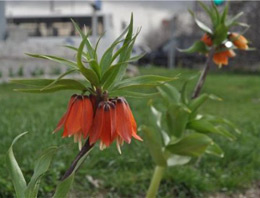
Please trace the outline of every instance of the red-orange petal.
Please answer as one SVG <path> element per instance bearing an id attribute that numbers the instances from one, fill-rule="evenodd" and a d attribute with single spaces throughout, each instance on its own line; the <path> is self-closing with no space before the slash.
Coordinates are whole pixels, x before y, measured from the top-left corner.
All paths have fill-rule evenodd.
<path id="1" fill-rule="evenodd" d="M 83 103 L 82 102 L 83 107 L 81 108 L 83 108 L 82 123 L 82 129 L 83 137 L 86 138 L 92 125 L 93 121 L 93 115 L 94 113 L 92 104 L 90 99 L 86 96 L 84 96 Z"/>
<path id="2" fill-rule="evenodd" d="M 116 122 L 117 128 L 116 126 L 116 131 L 119 136 L 121 136 L 122 139 L 128 143 L 132 142 L 131 141 L 132 131 L 132 125 L 128 110 L 127 109 L 126 105 L 124 101 L 124 99 L 120 98 L 117 100 L 116 109 Z"/>
<path id="3" fill-rule="evenodd" d="M 202 41 L 208 46 L 212 46 L 213 44 L 211 37 L 206 33 L 202 36 L 201 41 Z"/>
<path id="4" fill-rule="evenodd" d="M 132 132 L 132 136 L 136 139 L 142 141 L 143 141 L 141 137 L 137 135 L 137 125 L 131 110 L 129 104 L 127 104 L 127 107 L 131 122 L 132 126 L 132 130 L 133 128 Z"/>
<path id="5" fill-rule="evenodd" d="M 66 113 L 64 114 L 58 123 L 55 130 L 52 132 L 54 133 L 58 131 L 62 128 L 64 124 L 71 109 L 72 104 L 76 101 L 75 100 L 76 95 L 72 95 L 74 96 L 71 96 L 67 109 Z"/>
<path id="6" fill-rule="evenodd" d="M 111 144 L 112 140 L 111 136 L 112 132 L 111 112 L 110 105 L 107 103 L 105 103 L 103 108 L 104 112 L 103 124 L 100 136 L 101 142 L 107 146 L 107 147 Z"/>
<path id="7" fill-rule="evenodd" d="M 102 127 L 103 127 L 103 122 L 104 112 L 103 108 L 104 102 L 100 102 L 98 106 L 96 111 L 92 126 L 89 132 L 89 138 L 91 146 L 93 144 L 99 139 Z"/>
<path id="8" fill-rule="evenodd" d="M 64 126 L 67 131 L 69 136 L 79 132 L 81 132 L 82 128 L 82 120 L 83 110 L 82 106 L 83 100 L 83 96 L 77 96 L 77 98 L 75 102 L 74 102 L 72 106 L 66 121 L 64 125 Z"/>

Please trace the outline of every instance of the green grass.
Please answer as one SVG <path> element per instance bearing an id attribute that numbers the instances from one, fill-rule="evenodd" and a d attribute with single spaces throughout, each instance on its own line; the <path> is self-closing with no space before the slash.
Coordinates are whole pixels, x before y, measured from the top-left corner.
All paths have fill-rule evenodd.
<path id="1" fill-rule="evenodd" d="M 211 93 L 223 97 L 223 102 L 210 101 L 203 107 L 202 112 L 219 115 L 229 119 L 236 123 L 243 133 L 237 137 L 237 141 L 231 143 L 223 138 L 217 138 L 217 142 L 221 145 L 226 155 L 223 159 L 205 155 L 196 167 L 193 163 L 182 167 L 169 168 L 164 176 L 159 193 L 160 197 L 172 197 L 172 193 L 178 193 L 178 197 L 205 197 L 205 193 L 220 191 L 227 193 L 243 190 L 255 181 L 260 179 L 260 146 L 259 142 L 260 138 L 259 110 L 260 104 L 260 80 L 258 76 L 228 74 L 224 73 L 214 73 L 208 76 L 203 92 Z M 62 139 L 61 132 L 55 134 L 51 133 L 62 115 L 66 109 L 67 103 L 72 92 L 61 92 L 53 94 L 38 95 L 18 93 L 11 91 L 18 86 L 5 84 L 0 86 L 0 133 L 1 137 L 0 152 L 0 197 L 13 197 L 13 187 L 5 165 L 5 154 L 13 138 L 24 131 L 29 131 L 28 135 L 24 136 L 15 146 L 15 154 L 28 182 L 33 172 L 34 161 L 44 148 L 53 145 L 61 146 L 49 172 L 44 177 L 40 193 L 40 197 L 51 195 L 57 182 L 77 153 L 77 145 L 72 143 L 72 138 Z M 91 152 L 90 156 L 77 174 L 74 186 L 73 193 L 80 195 L 96 197 L 100 193 L 106 195 L 105 197 L 144 197 L 145 192 L 148 187 L 153 170 L 154 165 L 144 144 L 135 140 L 129 145 L 125 144 L 122 149 L 122 155 L 118 154 L 115 145 L 103 151 L 99 151 L 98 146 Z M 156 68 L 141 69 L 141 74 L 159 74 L 171 76 L 181 73 L 181 78 L 173 83 L 179 88 L 185 78 L 198 73 L 196 71 L 186 70 L 168 70 Z M 147 100 L 139 99 L 128 99 L 139 125 L 146 122 L 148 114 L 146 106 Z M 86 177 L 87 174 L 100 181 L 100 187 L 96 188 L 89 183 Z"/>

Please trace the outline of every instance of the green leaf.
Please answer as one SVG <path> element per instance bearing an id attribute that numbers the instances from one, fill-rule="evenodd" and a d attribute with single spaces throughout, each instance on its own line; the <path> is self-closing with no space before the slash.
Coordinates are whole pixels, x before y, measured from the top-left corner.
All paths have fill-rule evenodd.
<path id="1" fill-rule="evenodd" d="M 90 83 L 96 86 L 100 85 L 99 84 L 99 81 L 98 74 L 92 70 L 84 67 L 83 63 L 82 62 L 82 54 L 84 46 L 85 40 L 86 42 L 86 38 L 85 36 L 83 40 L 82 40 L 80 45 L 78 49 L 77 58 L 77 63 L 79 68 L 81 72 L 86 78 Z"/>
<path id="2" fill-rule="evenodd" d="M 96 56 L 93 58 L 97 61 L 98 60 L 97 51 L 99 44 L 102 38 L 105 34 L 105 32 L 103 32 L 100 36 L 96 44 L 94 51 L 94 55 Z"/>
<path id="3" fill-rule="evenodd" d="M 190 53 L 200 52 L 198 53 L 208 53 L 209 50 L 205 43 L 201 41 L 196 41 L 190 48 L 184 49 L 177 49 L 181 52 Z"/>
<path id="4" fill-rule="evenodd" d="M 228 26 L 227 28 L 224 24 L 220 24 L 216 27 L 213 37 L 213 43 L 218 46 L 219 45 L 223 43 L 223 40 L 224 42 L 227 38 L 228 34 Z"/>
<path id="5" fill-rule="evenodd" d="M 83 163 L 88 156 L 88 155 L 91 151 L 94 148 L 92 147 L 89 151 L 82 156 L 76 165 L 73 171 L 67 178 L 62 181 L 60 181 L 56 188 L 55 193 L 53 197 L 54 198 L 64 198 L 68 197 L 68 196 L 71 186 L 73 183 L 75 177 L 75 173 L 78 169 Z"/>
<path id="6" fill-rule="evenodd" d="M 139 30 L 129 44 L 128 48 L 127 48 L 123 51 L 120 54 L 119 62 L 126 62 L 130 59 L 132 52 L 133 47 L 135 43 L 135 41 L 140 32 L 140 30 Z M 115 82 L 119 81 L 124 77 L 128 64 L 129 63 L 126 63 L 122 65 L 119 69 L 117 73 L 117 78 L 116 76 Z"/>
<path id="7" fill-rule="evenodd" d="M 57 151 L 57 147 L 51 147 L 44 151 L 43 153 L 40 157 L 36 162 L 34 170 L 34 173 L 31 179 L 25 192 L 26 197 L 29 198 L 37 198 L 38 191 L 40 183 L 40 181 L 43 175 L 46 173 L 50 166 L 52 160 Z"/>
<path id="8" fill-rule="evenodd" d="M 225 25 L 228 27 L 232 26 L 236 21 L 237 19 L 241 17 L 244 13 L 243 12 L 239 12 L 239 13 L 230 19 L 226 21 Z"/>
<path id="9" fill-rule="evenodd" d="M 197 157 L 203 154 L 206 150 L 209 145 L 213 144 L 213 141 L 207 136 L 202 134 L 196 133 L 192 133 L 183 138 L 179 141 L 177 143 L 171 144 L 166 147 L 167 151 L 168 151 L 174 154 L 188 156 Z"/>
<path id="10" fill-rule="evenodd" d="M 41 87 L 46 86 L 53 82 L 55 80 L 53 79 L 11 79 L 10 82 L 15 84 L 19 84 L 29 86 Z"/>
<path id="11" fill-rule="evenodd" d="M 206 150 L 207 155 L 208 154 L 215 155 L 215 156 L 223 158 L 224 157 L 224 153 L 222 149 L 215 143 L 214 143 L 210 145 L 209 145 Z"/>
<path id="12" fill-rule="evenodd" d="M 125 74 L 126 69 L 129 62 L 131 62 L 130 56 L 131 54 L 133 45 L 138 34 L 138 32 L 135 37 L 131 40 L 130 44 L 127 43 L 122 46 L 113 56 L 111 62 L 111 63 L 116 59 L 119 54 L 120 56 L 118 63 L 115 65 L 118 67 L 112 66 L 107 70 L 106 74 L 109 70 L 109 78 L 107 78 L 106 83 L 105 81 L 104 87 L 108 88 L 112 87 L 113 84 L 121 80 Z M 127 52 L 125 57 L 123 58 L 121 58 L 121 56 L 124 51 L 125 49 Z M 113 69 L 109 69 L 113 67 Z"/>
<path id="13" fill-rule="evenodd" d="M 61 90 L 77 90 L 84 91 L 86 88 L 83 84 L 78 81 L 70 79 L 61 79 L 55 82 L 56 83 L 47 88 L 45 87 L 51 84 L 56 80 L 54 79 L 15 79 L 10 82 L 23 85 L 31 86 L 34 88 L 32 89 L 15 89 L 15 91 L 25 92 L 38 93 L 46 93 L 53 92 Z"/>
<path id="14" fill-rule="evenodd" d="M 150 105 L 150 109 L 151 113 L 152 116 L 151 116 L 153 119 L 153 123 L 156 123 L 157 126 L 160 130 L 161 126 L 162 112 L 158 111 L 153 105 Z"/>
<path id="15" fill-rule="evenodd" d="M 109 92 L 109 95 L 112 97 L 117 97 L 121 96 L 135 98 L 151 98 L 155 97 L 159 95 L 158 92 L 150 93 L 139 92 L 135 91 L 120 90 L 117 90 Z"/>
<path id="16" fill-rule="evenodd" d="M 157 87 L 158 90 L 160 94 L 166 103 L 166 104 L 177 103 L 180 101 L 180 97 L 181 97 L 179 92 L 175 87 L 168 84 L 165 84 L 159 87 Z"/>
<path id="17" fill-rule="evenodd" d="M 212 5 L 213 11 L 211 12 L 215 12 L 215 18 L 214 27 L 215 27 L 220 24 L 220 14 L 215 4 L 212 2 Z"/>
<path id="18" fill-rule="evenodd" d="M 191 157 L 186 156 L 182 156 L 171 154 L 167 159 L 167 166 L 171 167 L 174 166 L 179 166 L 187 164 L 191 159 Z"/>
<path id="19" fill-rule="evenodd" d="M 188 123 L 187 127 L 188 129 L 192 129 L 200 133 L 206 133 L 204 134 L 213 133 L 218 134 L 223 136 L 229 139 L 229 140 L 233 140 L 237 138 L 233 135 L 233 134 L 226 130 L 223 126 L 217 125 L 215 125 L 203 118 L 198 120 L 193 120 Z"/>
<path id="20" fill-rule="evenodd" d="M 99 78 L 100 80 L 101 76 L 101 71 L 97 61 L 93 59 L 89 61 L 89 63 L 90 67 L 94 70 L 92 71 L 96 71 L 95 72 Z"/>
<path id="21" fill-rule="evenodd" d="M 161 166 L 166 166 L 167 164 L 166 160 L 164 157 L 162 150 L 162 143 L 161 139 L 160 134 L 153 129 L 153 128 L 145 126 L 142 126 L 141 129 L 142 132 L 143 130 L 144 137 L 144 141 L 149 150 L 151 155 L 153 159 L 156 164 L 156 165 Z"/>
<path id="22" fill-rule="evenodd" d="M 214 95 L 205 94 L 201 94 L 200 96 L 196 98 L 191 100 L 188 106 L 189 108 L 192 112 L 196 112 L 201 106 L 203 104 L 209 99 L 220 101 L 222 100 L 222 99 Z"/>
<path id="23" fill-rule="evenodd" d="M 117 41 L 116 39 L 116 41 L 112 43 L 110 47 L 106 50 L 102 57 L 100 61 L 100 65 L 102 72 L 102 74 L 106 72 L 107 70 L 113 62 L 112 58 L 113 54 L 113 52 L 115 48 L 118 44 L 122 42 L 121 40 Z"/>
<path id="24" fill-rule="evenodd" d="M 83 39 L 85 37 L 85 35 L 77 23 L 72 19 L 71 18 L 72 24 L 73 22 L 74 27 Z"/>
<path id="25" fill-rule="evenodd" d="M 212 35 L 213 33 L 213 31 L 207 26 L 199 20 L 197 19 L 193 11 L 189 10 L 190 13 L 193 17 L 195 22 L 200 29 L 204 32 Z"/>
<path id="26" fill-rule="evenodd" d="M 174 103 L 169 106 L 167 111 L 166 114 L 166 121 L 169 131 L 169 133 L 178 138 L 182 137 L 186 128 L 186 124 L 187 125 L 190 112 L 190 110 L 185 106 L 181 104 L 174 104 Z"/>
<path id="27" fill-rule="evenodd" d="M 123 89 L 131 87 L 135 87 L 152 86 L 156 86 L 161 85 L 166 82 L 171 81 L 177 78 L 172 78 L 168 77 L 153 75 L 143 75 L 145 76 L 141 76 L 129 78 L 121 81 L 116 84 L 115 83 L 114 89 Z"/>
<path id="28" fill-rule="evenodd" d="M 64 47 L 71 49 L 72 49 L 72 50 L 77 52 L 78 50 L 79 49 L 75 47 L 70 45 L 64 45 Z M 90 58 L 88 54 L 84 52 L 82 52 L 82 54 L 86 61 L 89 61 Z"/>
<path id="29" fill-rule="evenodd" d="M 200 6 L 201 6 L 210 18 L 211 18 L 212 24 L 213 24 L 217 23 L 215 22 L 216 20 L 216 16 L 215 15 L 209 7 L 208 9 L 208 6 L 202 2 L 200 0 L 199 2 Z"/>
<path id="30" fill-rule="evenodd" d="M 227 4 L 224 9 L 221 17 L 221 23 L 224 24 L 225 23 L 228 12 L 229 7 L 228 4 Z"/>
<path id="31" fill-rule="evenodd" d="M 43 88 L 41 89 L 43 90 L 47 88 L 49 88 L 54 85 L 60 80 L 64 77 L 68 75 L 69 74 L 73 73 L 74 72 L 79 70 L 77 69 L 71 69 L 73 70 L 68 70 L 68 71 L 62 74 L 55 80 L 51 83 Z"/>
<path id="32" fill-rule="evenodd" d="M 111 45 L 105 52 L 101 59 L 100 64 L 100 66 L 102 70 L 102 74 L 107 70 L 112 63 L 113 62 L 112 60 L 113 52 L 115 48 L 119 43 L 124 42 L 121 40 L 123 36 L 127 33 L 131 24 L 122 32 L 122 33 Z"/>
<path id="33" fill-rule="evenodd" d="M 188 83 L 198 77 L 196 76 L 198 75 L 193 75 L 195 76 L 190 77 L 184 81 L 183 85 L 180 92 L 181 94 L 181 99 L 182 103 L 186 105 L 188 104 L 190 100 L 190 96 L 188 96 L 187 91 L 187 87 Z"/>
<path id="34" fill-rule="evenodd" d="M 71 186 L 72 185 L 74 180 L 75 175 L 74 173 L 72 174 L 67 178 L 65 180 L 60 182 L 57 187 L 54 195 L 53 198 L 64 198 L 68 197 L 68 194 L 70 190 Z"/>
<path id="35" fill-rule="evenodd" d="M 134 62 L 142 58 L 146 53 L 142 53 L 142 54 L 135 56 L 131 57 L 128 61 L 129 62 Z"/>
<path id="36" fill-rule="evenodd" d="M 48 55 L 44 55 L 34 54 L 26 53 L 26 55 L 36 58 L 39 58 L 49 60 L 60 63 L 61 64 L 62 64 L 72 67 L 74 69 L 76 69 L 78 67 L 76 62 L 65 59 L 60 57 Z"/>
<path id="37" fill-rule="evenodd" d="M 13 147 L 14 145 L 17 141 L 19 139 L 24 135 L 28 133 L 26 132 L 24 132 L 16 137 L 13 141 L 7 152 L 7 156 L 6 160 L 7 166 L 9 170 L 14 187 L 15 188 L 16 196 L 20 198 L 24 198 L 25 196 L 24 191 L 25 193 L 26 187 L 26 182 L 24 178 L 23 174 L 15 158 L 13 151 Z"/>
<path id="38" fill-rule="evenodd" d="M 203 118 L 204 118 L 211 122 L 211 123 L 222 124 L 226 125 L 236 132 L 236 133 L 241 134 L 241 131 L 237 128 L 235 124 L 228 120 L 223 118 L 210 115 L 204 115 Z"/>
<path id="39" fill-rule="evenodd" d="M 103 76 L 102 75 L 101 84 L 102 84 L 104 89 L 106 90 L 111 84 L 113 84 L 114 81 L 116 76 L 117 76 L 117 71 L 118 73 L 119 67 L 120 67 L 124 64 L 130 62 L 128 61 L 126 62 L 118 63 L 109 67 L 109 69 L 105 72 Z"/>

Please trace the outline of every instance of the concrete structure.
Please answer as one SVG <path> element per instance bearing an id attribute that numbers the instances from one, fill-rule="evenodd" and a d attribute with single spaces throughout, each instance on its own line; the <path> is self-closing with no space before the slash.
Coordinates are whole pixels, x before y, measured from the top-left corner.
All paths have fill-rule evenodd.
<path id="1" fill-rule="evenodd" d="M 6 25 L 5 10 L 5 3 L 4 1 L 0 1 L 0 40 L 3 40 L 5 36 L 6 29 Z"/>

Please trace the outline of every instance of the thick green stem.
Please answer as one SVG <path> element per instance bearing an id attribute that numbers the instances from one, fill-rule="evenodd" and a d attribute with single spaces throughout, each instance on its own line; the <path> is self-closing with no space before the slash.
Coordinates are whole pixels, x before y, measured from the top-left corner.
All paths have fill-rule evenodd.
<path id="1" fill-rule="evenodd" d="M 165 167 L 157 166 L 156 166 L 149 188 L 146 195 L 146 198 L 155 198 L 158 192 L 159 186 L 165 169 Z"/>

